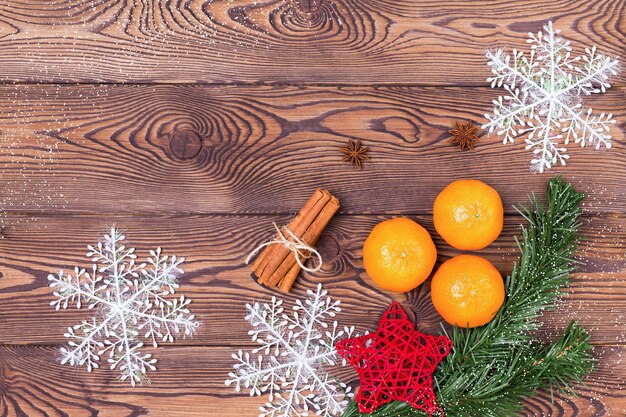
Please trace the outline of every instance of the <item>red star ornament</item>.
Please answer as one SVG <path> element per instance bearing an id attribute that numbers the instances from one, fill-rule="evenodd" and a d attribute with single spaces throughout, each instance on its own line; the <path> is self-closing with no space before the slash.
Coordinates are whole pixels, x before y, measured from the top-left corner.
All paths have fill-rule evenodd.
<path id="1" fill-rule="evenodd" d="M 394 301 L 385 313 L 376 332 L 368 335 L 342 340 L 336 344 L 336 349 L 357 371 L 360 382 L 360 388 L 356 399 L 361 413 L 371 413 L 380 406 L 395 400 L 409 403 L 412 407 L 422 410 L 431 415 L 437 411 L 436 396 L 433 390 L 432 374 L 439 363 L 449 352 L 452 346 L 451 340 L 444 336 L 432 336 L 417 331 L 400 305 Z"/>

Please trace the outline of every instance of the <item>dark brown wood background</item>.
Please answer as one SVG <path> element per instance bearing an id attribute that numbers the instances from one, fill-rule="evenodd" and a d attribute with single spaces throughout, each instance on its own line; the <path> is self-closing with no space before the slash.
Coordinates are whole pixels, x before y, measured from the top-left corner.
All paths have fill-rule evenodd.
<path id="1" fill-rule="evenodd" d="M 256 284 L 243 262 L 248 252 L 269 236 L 272 221 L 284 222 L 298 210 L 315 187 L 328 188 L 341 199 L 342 209 L 318 243 L 326 263 L 321 273 L 302 277 L 287 300 L 292 301 L 320 281 L 346 305 L 339 321 L 372 330 L 391 300 L 401 301 L 424 331 L 437 332 L 440 319 L 430 303 L 428 282 L 409 294 L 395 295 L 379 290 L 364 273 L 360 248 L 373 224 L 397 214 L 409 215 L 432 231 L 442 261 L 457 253 L 440 240 L 432 227 L 431 208 L 435 195 L 450 181 L 468 176 L 486 181 L 500 191 L 507 211 L 504 232 L 494 244 L 480 252 L 506 274 L 517 256 L 514 238 L 522 221 L 512 208 L 531 191 L 542 195 L 548 177 L 559 172 L 585 192 L 584 239 L 578 255 L 585 263 L 575 275 L 569 296 L 555 311 L 547 313 L 539 337 L 548 341 L 573 318 L 590 330 L 600 368 L 576 388 L 578 398 L 543 393 L 525 402 L 528 416 L 626 416 L 626 140 L 626 79 L 623 72 L 608 92 L 586 100 L 596 110 L 613 112 L 618 120 L 613 150 L 571 149 L 571 164 L 546 175 L 528 173 L 529 154 L 521 143 L 504 146 L 497 138 L 483 136 L 473 151 L 461 152 L 449 145 L 447 131 L 455 121 L 484 122 L 483 115 L 500 92 L 488 88 L 484 51 L 497 46 L 524 48 L 528 30 L 537 31 L 551 18 L 578 49 L 594 44 L 624 60 L 626 56 L 626 4 L 625 0 L 439 1 L 393 0 L 133 0 L 2 0 L 0 7 L 0 416 L 255 416 L 263 400 L 235 394 L 222 384 L 231 365 L 230 352 L 250 346 L 244 314 L 245 303 L 270 298 L 273 292 Z M 142 256 L 155 245 L 188 259 L 180 291 L 193 299 L 192 307 L 204 324 L 195 338 L 158 348 L 159 370 L 151 375 L 152 384 L 133 389 L 116 380 L 116 372 L 73 369 L 56 362 L 64 331 L 90 313 L 73 310 L 54 312 L 46 275 L 61 268 L 89 265 L 84 252 L 113 222 L 127 230 L 127 236 Z M 372 159 L 361 172 L 341 163 L 338 147 L 354 136 L 371 148 Z M 347 369 L 344 378 L 354 381 L 355 375 Z"/>

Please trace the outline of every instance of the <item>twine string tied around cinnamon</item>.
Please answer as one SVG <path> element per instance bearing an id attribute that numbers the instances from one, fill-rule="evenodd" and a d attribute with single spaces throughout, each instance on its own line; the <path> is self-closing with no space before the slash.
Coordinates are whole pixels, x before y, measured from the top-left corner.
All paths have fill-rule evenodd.
<path id="1" fill-rule="evenodd" d="M 323 265 L 322 256 L 315 248 L 305 242 L 297 236 L 286 226 L 279 228 L 274 221 L 273 225 L 277 232 L 277 237 L 258 246 L 255 250 L 250 253 L 245 262 L 248 264 L 254 256 L 258 254 L 264 247 L 274 244 L 281 244 L 288 250 L 294 254 L 296 261 L 301 268 L 301 269 L 310 273 L 319 271 Z M 304 266 L 304 262 L 311 257 L 317 258 L 316 266 L 312 268 Z"/>

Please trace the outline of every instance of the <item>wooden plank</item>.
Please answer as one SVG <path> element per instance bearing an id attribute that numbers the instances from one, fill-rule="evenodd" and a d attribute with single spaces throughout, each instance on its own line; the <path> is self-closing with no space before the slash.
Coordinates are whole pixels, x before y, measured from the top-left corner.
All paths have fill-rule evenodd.
<path id="1" fill-rule="evenodd" d="M 462 2 L 455 1 L 371 0 L 351 1 L 347 0 L 285 1 L 224 0 L 207 2 L 143 2 L 119 3 L 98 2 L 82 8 L 71 2 L 53 5 L 12 0 L 0 4 L 0 80 L 38 82 L 174 82 L 243 83 L 394 83 L 460 85 L 484 85 L 488 72 L 484 52 L 496 46 L 526 48 L 527 31 L 537 32 L 551 18 L 578 50 L 596 43 L 600 50 L 625 59 L 626 50 L 623 2 L 619 0 L 577 1 L 564 5 L 547 0 L 519 2 L 514 7 L 498 1 Z"/>
<path id="2" fill-rule="evenodd" d="M 482 136 L 475 150 L 461 152 L 448 142 L 448 131 L 456 121 L 470 120 L 479 125 L 499 92 L 486 88 L 351 88 L 136 86 L 46 86 L 0 85 L 0 181 L 0 211 L 25 212 L 124 213 L 296 213 L 315 187 L 326 187 L 341 199 L 343 213 L 429 213 L 436 194 L 455 178 L 480 178 L 495 187 L 502 195 L 508 213 L 530 191 L 542 193 L 549 175 L 532 175 L 528 172 L 531 156 L 522 143 L 503 145 L 497 137 Z M 614 128 L 614 148 L 598 150 L 570 146 L 572 158 L 567 166 L 557 170 L 588 194 L 584 207 L 595 212 L 626 212 L 626 141 L 623 128 L 626 124 L 626 89 L 611 89 L 607 94 L 591 97 L 587 103 L 597 111 L 612 112 L 621 123 Z M 371 159 L 361 172 L 342 162 L 339 147 L 355 136 L 371 148 Z"/>
<path id="3" fill-rule="evenodd" d="M 246 303 L 268 300 L 277 293 L 256 283 L 244 262 L 250 250 L 271 236 L 271 221 L 281 224 L 288 222 L 288 216 L 224 216 L 141 217 L 75 216 L 23 218 L 12 216 L 0 244 L 0 343 L 11 344 L 41 343 L 52 344 L 63 343 L 65 329 L 92 315 L 90 311 L 71 309 L 57 312 L 48 304 L 53 300 L 46 277 L 62 268 L 89 267 L 89 261 L 85 256 L 87 244 L 95 244 L 107 227 L 114 223 L 127 230 L 128 243 L 137 249 L 139 258 L 147 257 L 147 251 L 161 245 L 166 252 L 186 257 L 180 292 L 193 299 L 192 308 L 204 324 L 196 336 L 181 343 L 211 345 L 249 345 L 248 326 L 244 319 Z M 439 332 L 441 319 L 430 302 L 429 281 L 408 294 L 393 294 L 380 290 L 364 272 L 360 249 L 371 228 L 385 217 L 341 215 L 333 219 L 317 245 L 326 263 L 319 274 L 300 278 L 291 294 L 285 297 L 290 303 L 320 282 L 326 286 L 332 296 L 342 300 L 345 310 L 338 316 L 342 325 L 357 325 L 361 331 L 375 329 L 380 316 L 393 299 L 410 309 L 422 329 L 429 332 Z M 589 329 L 595 343 L 626 344 L 625 302 L 626 282 L 622 279 L 626 271 L 623 253 L 626 236 L 624 216 L 605 215 L 586 218 L 579 255 L 584 264 L 575 276 L 568 296 L 556 311 L 546 313 L 541 337 L 551 338 L 571 320 L 576 320 Z M 490 260 L 506 275 L 518 257 L 514 239 L 519 232 L 520 217 L 507 216 L 503 233 L 495 243 L 478 253 Z M 459 253 L 443 243 L 434 230 L 430 215 L 413 217 L 431 232 L 438 250 L 440 262 Z"/>
<path id="4" fill-rule="evenodd" d="M 232 349 L 223 347 L 187 347 L 163 346 L 158 349 L 158 370 L 151 373 L 151 384 L 133 388 L 115 379 L 116 372 L 103 369 L 88 373 L 84 370 L 58 364 L 57 348 L 52 346 L 0 346 L 0 412 L 0 416 L 30 416 L 70 415 L 74 417 L 97 416 L 213 416 L 218 417 L 255 416 L 266 398 L 251 398 L 245 393 L 235 394 L 231 387 L 224 387 L 224 381 L 232 363 L 230 356 Z M 595 354 L 599 359 L 598 370 L 584 380 L 585 386 L 576 387 L 577 398 L 555 393 L 555 404 L 551 404 L 550 393 L 542 393 L 536 398 L 524 401 L 527 407 L 526 416 L 578 416 L 583 417 L 602 416 L 622 416 L 626 410 L 626 390 L 623 383 L 623 376 L 626 372 L 625 362 L 622 360 L 626 347 L 596 347 Z M 336 376 L 357 386 L 355 374 L 349 367 L 334 370 Z"/>

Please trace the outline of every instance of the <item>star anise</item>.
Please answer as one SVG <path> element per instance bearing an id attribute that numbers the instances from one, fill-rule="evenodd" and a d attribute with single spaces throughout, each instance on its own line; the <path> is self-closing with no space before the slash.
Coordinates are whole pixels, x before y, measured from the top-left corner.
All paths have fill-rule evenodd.
<path id="1" fill-rule="evenodd" d="M 369 151 L 369 147 L 363 147 L 360 140 L 355 141 L 350 139 L 347 146 L 339 148 L 344 153 L 343 162 L 349 162 L 359 168 L 362 168 L 362 161 L 369 160 L 367 154 Z"/>
<path id="2" fill-rule="evenodd" d="M 461 150 L 474 148 L 474 142 L 479 139 L 477 134 L 479 128 L 473 125 L 471 121 L 468 121 L 465 125 L 455 121 L 455 127 L 448 131 L 452 135 L 451 139 L 451 143 L 458 146 Z"/>

